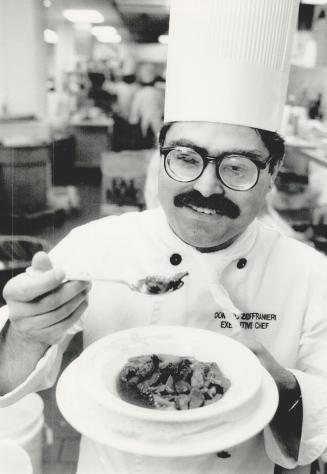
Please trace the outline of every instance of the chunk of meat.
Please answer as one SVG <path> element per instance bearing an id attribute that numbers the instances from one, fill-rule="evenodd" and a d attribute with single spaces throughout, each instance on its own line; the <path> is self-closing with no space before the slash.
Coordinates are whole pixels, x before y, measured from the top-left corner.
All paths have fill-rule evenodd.
<path id="1" fill-rule="evenodd" d="M 162 354 L 155 355 L 151 354 L 131 358 L 123 368 L 118 379 L 118 390 L 123 399 L 150 408 L 181 410 L 199 408 L 207 404 L 218 401 L 229 388 L 230 382 L 222 373 L 215 362 L 201 362 L 192 357 L 185 357 Z"/>
<path id="2" fill-rule="evenodd" d="M 148 293 L 153 294 L 160 294 L 165 293 L 167 292 L 168 280 L 161 277 L 158 277 L 153 276 L 149 277 L 145 277 L 145 286 Z"/>
<path id="3" fill-rule="evenodd" d="M 185 394 L 190 393 L 191 389 L 191 385 L 185 381 L 183 380 L 179 380 L 175 383 L 175 387 L 176 393 L 181 394 Z"/>
<path id="4" fill-rule="evenodd" d="M 189 407 L 192 408 L 198 408 L 204 405 L 205 400 L 204 395 L 199 389 L 195 388 L 191 390 L 190 397 Z"/>
<path id="5" fill-rule="evenodd" d="M 166 398 L 159 395 L 153 395 L 154 403 L 154 407 L 157 408 L 170 409 L 174 410 L 175 409 L 175 405 L 174 401 L 170 401 L 166 399 Z"/>
<path id="6" fill-rule="evenodd" d="M 145 379 L 147 377 L 153 373 L 158 364 L 158 358 L 153 355 L 149 356 L 141 356 L 130 358 L 127 365 L 122 369 L 121 376 L 122 381 L 127 382 L 133 380 L 134 384 Z"/>
<path id="7" fill-rule="evenodd" d="M 189 396 L 181 394 L 181 395 L 176 396 L 175 401 L 175 406 L 177 410 L 185 410 L 189 409 Z"/>
<path id="8" fill-rule="evenodd" d="M 199 362 L 195 362 L 193 365 L 193 373 L 191 379 L 191 386 L 195 388 L 201 389 L 204 385 L 205 381 L 205 373 L 204 368 L 205 368 L 204 364 L 203 364 Z"/>
<path id="9" fill-rule="evenodd" d="M 169 292 L 174 291 L 178 289 L 184 285 L 183 278 L 188 275 L 188 272 L 181 272 L 170 278 L 159 276 L 149 276 L 144 279 L 144 289 L 146 293 L 151 294 L 163 294 Z"/>

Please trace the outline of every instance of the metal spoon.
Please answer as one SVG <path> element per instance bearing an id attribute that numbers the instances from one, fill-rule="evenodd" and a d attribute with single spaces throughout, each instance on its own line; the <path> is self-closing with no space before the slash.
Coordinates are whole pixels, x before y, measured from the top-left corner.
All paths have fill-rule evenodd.
<path id="1" fill-rule="evenodd" d="M 120 279 L 109 278 L 104 276 L 93 275 L 86 272 L 80 272 L 78 273 L 66 273 L 64 282 L 72 280 L 85 281 L 100 281 L 113 283 L 126 285 L 128 287 L 133 291 L 147 295 L 154 295 L 170 293 L 179 289 L 184 285 L 183 278 L 189 274 L 188 272 L 180 272 L 171 277 L 153 276 L 148 276 L 138 280 L 133 283 Z M 30 267 L 25 270 L 27 274 L 33 277 L 38 276 L 41 272 Z"/>

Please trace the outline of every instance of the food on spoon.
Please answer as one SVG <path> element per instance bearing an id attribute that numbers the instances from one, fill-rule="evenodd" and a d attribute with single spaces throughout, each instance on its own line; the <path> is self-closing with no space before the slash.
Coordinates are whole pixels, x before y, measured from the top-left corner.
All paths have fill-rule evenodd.
<path id="1" fill-rule="evenodd" d="M 216 362 L 201 362 L 192 357 L 175 356 L 162 354 L 140 355 L 129 359 L 118 376 L 117 384 L 118 392 L 122 399 L 131 403 L 148 408 L 179 410 L 185 410 L 205 406 L 221 399 L 230 386 L 230 381 L 223 375 Z"/>
<path id="2" fill-rule="evenodd" d="M 140 282 L 140 286 L 139 290 L 144 293 L 151 294 L 162 294 L 174 291 L 180 288 L 184 283 L 182 279 L 189 274 L 186 272 L 181 272 L 172 277 L 153 276 L 149 276 Z"/>

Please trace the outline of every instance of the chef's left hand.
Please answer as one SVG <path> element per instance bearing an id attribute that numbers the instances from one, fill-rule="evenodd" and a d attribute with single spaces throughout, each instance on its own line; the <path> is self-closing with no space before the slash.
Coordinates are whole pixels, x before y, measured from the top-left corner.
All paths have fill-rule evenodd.
<path id="1" fill-rule="evenodd" d="M 279 393 L 279 402 L 277 410 L 270 424 L 270 427 L 275 438 L 286 455 L 291 457 L 296 460 L 298 459 L 302 427 L 302 413 L 298 416 L 290 416 L 290 408 L 294 402 L 299 399 L 301 393 L 295 376 L 288 370 L 282 367 L 274 358 L 266 348 L 251 335 L 242 330 L 235 338 L 237 340 L 242 343 L 247 347 L 256 355 L 263 366 L 270 374 L 273 378 L 277 386 Z"/>
<path id="2" fill-rule="evenodd" d="M 263 366 L 270 374 L 273 378 L 278 388 L 279 392 L 286 390 L 295 390 L 297 386 L 297 382 L 295 376 L 289 371 L 281 366 L 264 346 L 258 341 L 252 335 L 245 332 L 246 331 L 242 331 L 234 338 L 243 344 L 247 347 L 256 355 Z"/>

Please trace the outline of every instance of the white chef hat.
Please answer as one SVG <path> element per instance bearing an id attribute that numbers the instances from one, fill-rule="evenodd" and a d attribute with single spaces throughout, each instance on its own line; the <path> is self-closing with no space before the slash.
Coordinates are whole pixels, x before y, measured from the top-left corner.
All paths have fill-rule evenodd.
<path id="1" fill-rule="evenodd" d="M 299 0 L 171 0 L 165 107 L 165 122 L 178 121 L 206 121 L 241 125 L 273 131 L 279 130 L 287 88 L 291 51 L 298 10 Z"/>

